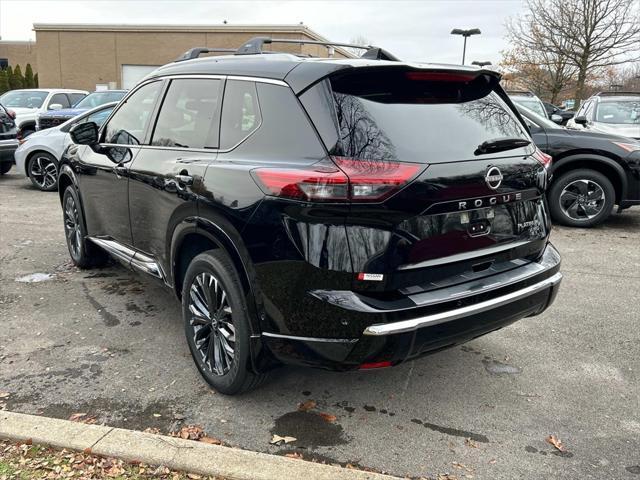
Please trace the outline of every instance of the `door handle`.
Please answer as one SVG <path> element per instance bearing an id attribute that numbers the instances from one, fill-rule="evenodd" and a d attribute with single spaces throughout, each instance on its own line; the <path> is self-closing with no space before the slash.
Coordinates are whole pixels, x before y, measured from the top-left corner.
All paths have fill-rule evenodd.
<path id="1" fill-rule="evenodd" d="M 193 184 L 193 177 L 189 175 L 181 174 L 175 175 L 175 179 L 181 184 L 189 186 Z"/>

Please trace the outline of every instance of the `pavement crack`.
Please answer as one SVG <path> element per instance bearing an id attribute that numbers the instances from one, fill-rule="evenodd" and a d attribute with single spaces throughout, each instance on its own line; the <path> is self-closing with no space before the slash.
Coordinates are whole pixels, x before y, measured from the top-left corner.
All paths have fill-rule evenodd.
<path id="1" fill-rule="evenodd" d="M 94 447 L 108 435 L 115 430 L 115 427 L 111 427 L 108 431 L 92 444 L 92 445 L 88 448 L 92 450 Z"/>

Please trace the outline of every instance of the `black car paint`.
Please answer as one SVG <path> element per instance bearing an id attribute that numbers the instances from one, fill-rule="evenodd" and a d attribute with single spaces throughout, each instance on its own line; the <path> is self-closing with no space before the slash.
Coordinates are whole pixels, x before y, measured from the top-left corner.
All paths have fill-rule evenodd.
<path id="1" fill-rule="evenodd" d="M 533 123 L 535 119 L 529 118 L 527 112 L 521 111 L 521 115 L 529 120 L 529 129 L 536 145 L 544 152 L 552 156 L 553 161 L 549 171 L 551 175 L 562 173 L 575 168 L 589 168 L 604 169 L 604 173 L 609 177 L 616 189 L 616 204 L 624 208 L 640 204 L 640 149 L 630 152 L 621 147 L 616 143 L 633 144 L 638 142 L 630 138 L 584 130 L 574 130 L 562 128 L 547 128 Z"/>
<path id="2" fill-rule="evenodd" d="M 2 169 L 9 168 L 6 164 L 10 164 L 14 163 L 14 153 L 18 146 L 17 135 L 18 132 L 16 126 L 15 121 L 4 106 L 0 104 L 0 163 L 4 163 L 6 165 Z"/>
<path id="3" fill-rule="evenodd" d="M 255 82 L 264 108 L 262 126 L 232 150 L 194 150 L 144 145 L 148 131 L 139 145 L 71 145 L 61 161 L 60 192 L 73 183 L 78 190 L 90 237 L 109 237 L 158 261 L 161 271 L 160 279 L 180 296 L 182 278 L 194 246 L 225 248 L 239 270 L 250 309 L 254 370 L 269 369 L 271 355 L 283 361 L 340 370 L 356 368 L 364 362 L 389 361 L 393 363 L 468 340 L 545 309 L 554 299 L 558 286 L 485 313 L 409 333 L 379 337 L 361 335 L 366 327 L 436 310 L 471 305 L 483 299 L 473 297 L 436 307 L 418 307 L 403 311 L 394 308 L 403 297 L 397 290 L 432 280 L 462 277 L 495 262 L 507 262 L 519 258 L 536 261 L 546 249 L 550 227 L 543 194 L 546 185 L 543 167 L 525 153 L 519 157 L 503 152 L 479 160 L 431 165 L 420 176 L 388 201 L 379 204 L 313 203 L 266 196 L 249 174 L 257 166 L 309 166 L 327 158 L 329 153 L 296 94 L 333 72 L 365 67 L 398 66 L 397 62 L 364 61 L 302 62 L 297 60 L 269 61 L 248 58 L 229 62 L 191 61 L 160 68 L 151 79 L 174 75 L 249 75 L 271 79 Z M 400 271 L 401 266 L 412 261 L 412 247 L 407 242 L 408 221 L 431 208 L 443 208 L 435 227 L 418 233 L 433 249 L 446 248 L 470 236 L 457 229 L 464 215 L 454 208 L 460 199 L 488 199 L 529 189 L 531 207 L 539 220 L 535 233 L 524 227 L 520 234 L 527 243 L 490 256 L 474 256 L 427 270 Z M 347 308 L 327 300 L 335 292 L 352 291 L 376 306 L 374 315 L 366 309 Z M 496 192 L 483 181 L 489 165 L 503 166 L 506 180 Z M 468 249 L 494 246 L 515 238 L 489 234 L 472 240 Z M 377 284 L 358 281 L 355 274 L 374 265 L 376 273 L 388 274 L 388 280 Z M 508 203 L 500 207 L 506 218 L 516 218 L 523 207 Z M 499 94 L 519 118 L 507 96 L 498 88 Z M 192 185 L 179 181 L 184 174 L 193 177 Z M 549 276 L 559 271 L 559 263 L 544 275 Z M 365 244 L 378 245 L 375 250 L 363 248 Z M 418 262 L 426 258 L 418 247 Z M 288 85 L 273 84 L 285 78 Z"/>

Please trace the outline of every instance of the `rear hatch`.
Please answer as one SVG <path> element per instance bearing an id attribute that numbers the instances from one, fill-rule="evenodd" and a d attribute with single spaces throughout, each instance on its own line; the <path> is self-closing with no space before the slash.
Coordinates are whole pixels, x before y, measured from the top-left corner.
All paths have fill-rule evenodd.
<path id="1" fill-rule="evenodd" d="M 538 258 L 545 246 L 549 228 L 543 195 L 546 184 L 546 172 L 540 155 L 522 124 L 507 104 L 497 75 L 484 71 L 421 69 L 401 66 L 381 68 L 357 68 L 335 74 L 301 96 L 333 160 L 351 179 L 351 209 L 345 225 L 353 265 L 354 289 L 384 292 L 398 291 L 412 293 L 434 289 L 501 272 Z M 329 105 L 332 119 L 320 115 L 317 105 Z"/>

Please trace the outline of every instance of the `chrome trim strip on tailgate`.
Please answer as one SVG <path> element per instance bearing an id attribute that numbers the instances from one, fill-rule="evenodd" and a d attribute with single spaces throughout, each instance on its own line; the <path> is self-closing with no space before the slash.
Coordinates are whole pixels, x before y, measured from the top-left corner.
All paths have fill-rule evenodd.
<path id="1" fill-rule="evenodd" d="M 381 336 L 413 331 L 420 328 L 439 324 L 480 313 L 517 301 L 559 284 L 562 279 L 562 274 L 559 272 L 542 281 L 530 286 L 505 295 L 472 305 L 448 311 L 407 320 L 392 323 L 371 325 L 364 330 L 364 335 L 377 336 Z"/>
<path id="2" fill-rule="evenodd" d="M 444 257 L 441 257 L 416 263 L 403 265 L 398 268 L 398 270 L 405 270 L 429 267 L 437 265 L 453 263 L 455 262 L 497 253 L 519 247 L 532 242 L 530 240 L 508 243 L 502 245 L 480 249 Z"/>

